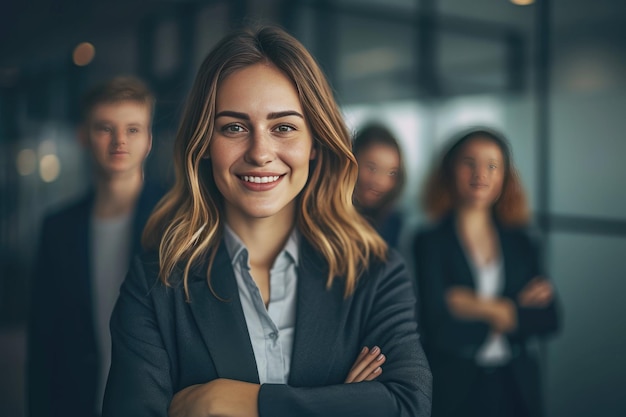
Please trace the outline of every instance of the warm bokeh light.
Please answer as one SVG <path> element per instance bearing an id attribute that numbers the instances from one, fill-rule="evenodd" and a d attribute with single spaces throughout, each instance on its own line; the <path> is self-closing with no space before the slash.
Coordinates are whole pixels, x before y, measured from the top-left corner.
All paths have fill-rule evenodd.
<path id="1" fill-rule="evenodd" d="M 534 3 L 534 0 L 510 0 L 513 4 L 521 6 L 525 6 L 530 5 Z"/>
<path id="2" fill-rule="evenodd" d="M 35 171 L 37 166 L 37 157 L 35 151 L 31 149 L 22 149 L 18 154 L 16 160 L 16 167 L 18 172 L 21 176 L 25 176 L 29 175 Z"/>
<path id="3" fill-rule="evenodd" d="M 56 154 L 47 154 L 42 157 L 39 164 L 40 176 L 43 181 L 49 183 L 55 181 L 58 177 L 60 173 L 61 167 L 59 159 Z"/>
<path id="4" fill-rule="evenodd" d="M 83 42 L 76 46 L 73 53 L 73 61 L 75 65 L 80 66 L 85 66 L 89 64 L 93 59 L 95 55 L 95 47 L 91 43 L 87 42 Z"/>

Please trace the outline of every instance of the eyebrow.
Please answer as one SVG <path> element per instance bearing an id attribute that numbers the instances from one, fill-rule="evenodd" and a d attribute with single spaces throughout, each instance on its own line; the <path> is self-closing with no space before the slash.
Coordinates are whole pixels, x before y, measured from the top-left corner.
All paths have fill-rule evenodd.
<path id="1" fill-rule="evenodd" d="M 225 110 L 220 112 L 216 114 L 215 118 L 224 117 L 231 117 L 246 120 L 250 120 L 250 116 L 248 114 L 234 111 Z M 296 116 L 304 119 L 304 116 L 298 112 L 293 110 L 289 110 L 285 111 L 277 112 L 272 112 L 267 115 L 267 119 L 276 119 L 289 116 Z"/>
<path id="2" fill-rule="evenodd" d="M 113 120 L 103 119 L 99 119 L 97 120 L 93 120 L 90 124 L 97 126 L 118 124 Z M 125 126 L 140 126 L 138 127 L 145 125 L 141 122 L 130 122 L 125 124 Z"/>
<path id="3" fill-rule="evenodd" d="M 296 116 L 301 118 L 304 119 L 304 116 L 298 112 L 293 110 L 287 110 L 289 111 L 275 112 L 269 113 L 267 117 L 269 119 L 276 119 L 284 117 L 292 116 Z"/>

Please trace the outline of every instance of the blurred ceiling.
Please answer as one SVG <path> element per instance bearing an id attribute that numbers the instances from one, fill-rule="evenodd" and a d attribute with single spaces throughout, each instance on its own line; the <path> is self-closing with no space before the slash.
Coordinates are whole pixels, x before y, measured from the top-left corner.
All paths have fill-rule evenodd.
<path id="1" fill-rule="evenodd" d="M 367 77 L 369 72 L 388 71 L 393 62 L 406 68 L 413 63 L 400 47 L 396 48 L 395 55 L 376 42 L 377 38 L 387 38 L 386 45 L 397 45 L 399 39 L 408 44 L 415 37 L 390 22 L 376 24 L 375 19 L 386 15 L 414 17 L 418 11 L 431 11 L 444 22 L 464 30 L 443 34 L 439 40 L 442 47 L 439 56 L 443 68 L 448 68 L 453 72 L 471 72 L 481 76 L 508 54 L 497 44 L 477 44 L 465 35 L 465 31 L 484 33 L 507 33 L 511 31 L 525 43 L 526 52 L 535 43 L 537 6 L 518 6 L 507 0 L 244 0 L 4 0 L 0 9 L 0 85 L 7 85 L 13 74 L 25 67 L 37 68 L 53 60 L 54 54 L 67 53 L 79 42 L 95 37 L 113 36 L 126 29 L 141 26 L 147 16 L 166 16 L 182 6 L 199 7 L 209 4 L 227 4 L 232 15 L 257 15 L 262 12 L 273 18 L 298 6 L 325 5 L 337 9 L 370 12 L 368 20 L 343 26 L 339 64 L 350 72 L 354 78 Z M 599 44 L 610 55 L 612 50 L 623 47 L 623 43 L 615 44 L 615 39 L 626 38 L 626 0 L 551 0 L 554 51 L 561 50 L 566 51 L 581 44 L 591 51 Z M 388 65 L 379 69 L 374 65 L 363 66 L 360 62 L 376 56 L 373 62 Z M 607 49 L 603 39 L 611 39 L 613 43 Z M 396 78 L 400 85 L 405 81 L 400 73 Z M 368 33 L 368 25 L 376 28 Z"/>

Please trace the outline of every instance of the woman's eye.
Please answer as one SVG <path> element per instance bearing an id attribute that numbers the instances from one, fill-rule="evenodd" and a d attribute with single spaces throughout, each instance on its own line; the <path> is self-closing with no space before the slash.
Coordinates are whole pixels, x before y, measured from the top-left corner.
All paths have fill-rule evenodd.
<path id="1" fill-rule="evenodd" d="M 275 129 L 279 132 L 290 132 L 295 130 L 295 128 L 289 125 L 280 125 Z"/>
<path id="2" fill-rule="evenodd" d="M 388 175 L 393 177 L 397 176 L 397 171 L 390 171 L 388 174 Z"/>
<path id="3" fill-rule="evenodd" d="M 129 131 L 131 133 L 137 133 L 140 131 L 136 128 L 130 128 Z"/>
<path id="4" fill-rule="evenodd" d="M 377 170 L 377 168 L 373 166 L 369 166 L 367 167 L 370 172 L 376 172 Z"/>
<path id="5" fill-rule="evenodd" d="M 243 132 L 244 130 L 242 126 L 235 124 L 230 124 L 232 125 L 228 125 L 222 128 L 223 131 L 229 133 L 236 133 Z"/>

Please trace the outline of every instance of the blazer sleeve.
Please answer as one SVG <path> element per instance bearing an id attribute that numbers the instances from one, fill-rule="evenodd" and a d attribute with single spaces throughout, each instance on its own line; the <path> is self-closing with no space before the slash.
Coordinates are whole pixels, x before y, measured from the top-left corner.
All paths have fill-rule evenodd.
<path id="1" fill-rule="evenodd" d="M 517 328 L 515 332 L 509 336 L 513 339 L 523 339 L 534 336 L 546 336 L 558 331 L 560 324 L 560 307 L 555 288 L 554 291 L 552 303 L 542 308 L 526 307 L 522 307 L 515 301 L 517 313 Z M 537 243 L 530 238 L 526 233 L 521 233 L 520 242 L 522 246 L 518 252 L 527 254 L 528 260 L 530 264 L 531 272 L 526 283 L 536 276 L 541 276 L 547 279 L 543 271 L 541 259 L 541 251 Z"/>
<path id="2" fill-rule="evenodd" d="M 431 349 L 453 352 L 466 357 L 473 357 L 476 351 L 489 334 L 489 327 L 487 323 L 476 320 L 461 320 L 456 318 L 450 313 L 445 300 L 445 293 L 447 285 L 445 266 L 447 262 L 454 262 L 453 254 L 443 238 L 437 234 L 437 229 L 421 231 L 417 233 L 413 243 L 413 248 L 420 301 L 419 318 L 424 330 L 425 345 L 429 354 Z"/>
<path id="3" fill-rule="evenodd" d="M 106 386 L 102 417 L 167 416 L 170 403 L 173 396 L 172 378 L 170 370 L 170 360 L 163 342 L 156 316 L 152 298 L 147 296 L 151 289 L 148 284 L 152 278 L 156 280 L 157 275 L 146 269 L 139 258 L 135 257 L 130 270 L 120 290 L 120 294 L 111 317 L 110 326 L 112 342 L 112 362 Z"/>
<path id="4" fill-rule="evenodd" d="M 382 375 L 376 381 L 305 388 L 276 384 L 262 384 L 259 395 L 259 417 L 358 417 L 378 417 L 382 416 L 423 417 L 430 416 L 432 376 L 420 343 L 415 318 L 415 296 L 404 264 L 394 251 L 390 251 L 390 259 L 374 277 L 370 276 L 361 282 L 365 288 L 359 288 L 353 297 L 360 297 L 359 302 L 371 303 L 363 323 L 364 345 L 379 345 L 387 357 Z"/>

